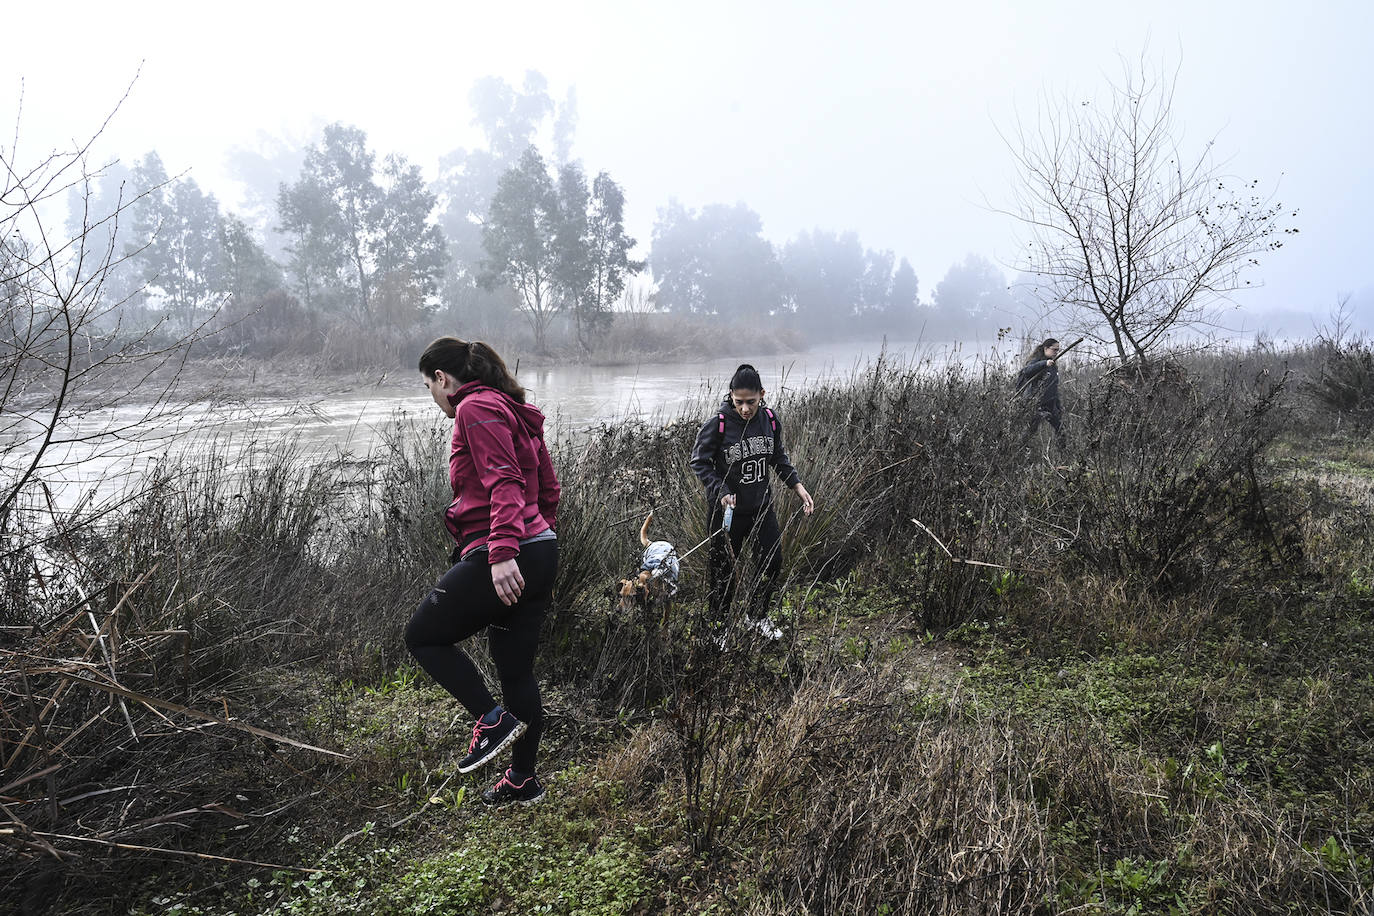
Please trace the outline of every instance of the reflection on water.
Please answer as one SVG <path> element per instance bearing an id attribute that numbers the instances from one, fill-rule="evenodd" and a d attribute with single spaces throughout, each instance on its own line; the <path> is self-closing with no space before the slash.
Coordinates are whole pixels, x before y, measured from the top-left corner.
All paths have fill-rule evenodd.
<path id="1" fill-rule="evenodd" d="M 62 431 L 62 438 L 77 440 L 54 449 L 45 462 L 56 502 L 67 509 L 82 501 L 102 502 L 125 492 L 168 455 L 194 454 L 215 443 L 231 462 L 290 444 L 319 457 L 367 456 L 385 433 L 399 425 L 445 423 L 416 373 L 414 381 L 302 398 L 261 398 L 248 402 L 195 404 L 181 417 L 140 423 L 145 407 L 121 407 L 82 417 L 78 423 Z M 847 378 L 866 367 L 881 351 L 880 344 L 850 344 L 815 348 L 805 353 L 778 357 L 732 357 L 692 363 L 646 364 L 618 367 L 575 365 L 525 368 L 518 372 L 520 382 L 529 389 L 531 398 L 560 429 L 575 431 L 594 424 L 632 417 L 669 419 L 713 410 L 738 363 L 748 361 L 757 367 L 775 404 L 815 382 Z M 969 354 L 956 347 L 893 345 L 887 347 L 887 357 L 902 365 L 996 358 L 991 349 Z M 36 442 L 21 442 L 5 459 L 4 475 L 11 479 L 31 459 Z M 118 439 L 80 439 L 85 436 L 114 428 L 128 428 Z"/>

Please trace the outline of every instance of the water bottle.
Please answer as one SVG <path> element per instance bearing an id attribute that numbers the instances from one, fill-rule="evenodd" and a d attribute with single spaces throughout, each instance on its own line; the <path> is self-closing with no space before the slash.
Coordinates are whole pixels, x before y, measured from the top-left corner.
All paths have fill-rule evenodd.
<path id="1" fill-rule="evenodd" d="M 726 506 L 724 513 L 722 526 L 724 530 L 728 532 L 730 530 L 733 516 L 734 506 Z"/>

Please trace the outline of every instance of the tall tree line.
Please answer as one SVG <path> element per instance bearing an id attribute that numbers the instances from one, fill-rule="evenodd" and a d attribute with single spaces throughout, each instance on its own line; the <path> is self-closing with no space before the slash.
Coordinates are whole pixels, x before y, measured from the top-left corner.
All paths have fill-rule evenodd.
<path id="1" fill-rule="evenodd" d="M 437 197 L 427 187 L 419 169 L 397 153 L 387 156 L 379 170 L 363 130 L 336 123 L 325 128 L 322 142 L 308 149 L 299 179 L 279 190 L 278 207 L 281 228 L 290 238 L 288 267 L 294 290 L 307 307 L 335 312 L 364 327 L 405 325 L 437 307 L 436 297 L 448 254 L 442 233 L 433 220 Z"/>
<path id="2" fill-rule="evenodd" d="M 778 248 L 762 236 L 762 218 L 743 203 L 707 205 L 697 212 L 674 200 L 658 212 L 649 261 L 656 282 L 655 303 L 664 310 L 794 327 L 816 337 L 908 332 L 917 327 L 920 319 L 919 281 L 907 258 L 898 259 L 892 251 L 865 248 L 855 232 L 804 231 Z"/>
<path id="3" fill-rule="evenodd" d="M 188 175 L 169 175 L 155 152 L 127 168 L 111 167 L 98 192 L 136 200 L 126 227 L 124 285 L 111 278 L 110 293 L 191 326 L 224 309 L 238 322 L 296 325 L 319 337 L 333 327 L 420 334 L 442 327 L 468 334 L 509 335 L 523 318 L 537 350 L 545 352 L 564 339 L 591 353 L 606 338 L 631 279 L 648 267 L 652 273 L 652 304 L 665 315 L 792 328 L 814 338 L 915 332 L 926 326 L 981 320 L 1005 305 L 1006 282 L 991 264 L 974 258 L 953 268 L 926 305 L 909 259 L 863 245 L 856 233 L 813 228 L 777 246 L 763 236 L 763 218 L 743 203 L 690 209 L 674 199 L 659 210 L 647 258 L 640 260 L 624 224 L 626 191 L 606 170 L 591 173 L 571 153 L 577 117 L 575 95 L 554 100 L 543 77 L 531 71 L 517 87 L 493 76 L 474 83 L 467 100 L 481 143 L 445 154 L 432 184 L 405 155 L 375 152 L 361 127 L 331 123 L 296 156 L 284 147 L 263 155 L 235 154 L 255 175 L 279 178 L 273 195 L 256 186 L 248 196 L 246 218 L 226 211 Z"/>

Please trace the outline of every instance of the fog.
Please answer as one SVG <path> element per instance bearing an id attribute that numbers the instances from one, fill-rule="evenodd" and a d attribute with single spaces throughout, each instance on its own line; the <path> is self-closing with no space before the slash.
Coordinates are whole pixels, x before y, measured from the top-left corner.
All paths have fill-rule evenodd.
<path id="1" fill-rule="evenodd" d="M 1041 4 L 782 3 L 433 5 L 337 5 L 311 14 L 293 4 L 244 3 L 211 9 L 168 4 L 64 4 L 61 21 L 34 4 L 7 13 L 11 41 L 0 67 L 0 115 L 30 156 L 92 132 L 135 81 L 97 150 L 128 165 L 154 149 L 172 176 L 183 172 L 258 229 L 269 254 L 281 255 L 270 201 L 329 123 L 360 127 L 379 158 L 398 152 L 436 181 L 445 155 L 484 147 L 468 97 L 476 81 L 493 75 L 518 89 L 532 70 L 564 117 L 563 138 L 590 176 L 604 169 L 625 189 L 625 229 L 647 258 L 658 212 L 674 202 L 688 210 L 743 203 L 761 219 L 763 236 L 780 250 L 803 232 L 854 233 L 864 248 L 910 261 L 926 303 L 952 267 L 976 255 L 1014 279 L 1021 229 L 1004 213 L 1017 175 L 1005 140 L 1020 122 L 1033 122 L 1046 99 L 1089 98 L 1120 72 L 1122 59 L 1143 60 L 1178 78 L 1173 112 L 1182 148 L 1198 152 L 1209 142 L 1225 174 L 1249 181 L 1293 211 L 1299 232 L 1247 274 L 1254 288 L 1234 295 L 1233 329 L 1310 332 L 1346 294 L 1357 323 L 1374 327 L 1374 275 L 1368 214 L 1374 211 L 1374 128 L 1366 93 L 1374 81 L 1374 12 L 1363 2 L 1323 3 L 1297 14 L 1291 4 L 1165 2 L 1119 6 L 1058 0 Z M 535 140 L 552 161 L 559 139 L 551 116 Z"/>

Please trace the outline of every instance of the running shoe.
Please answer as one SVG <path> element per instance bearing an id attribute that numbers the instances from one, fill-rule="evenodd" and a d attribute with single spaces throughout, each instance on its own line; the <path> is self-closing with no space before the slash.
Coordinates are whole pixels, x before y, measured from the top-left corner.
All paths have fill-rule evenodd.
<path id="1" fill-rule="evenodd" d="M 511 772 L 508 768 L 494 786 L 483 793 L 482 801 L 489 806 L 498 806 L 514 803 L 525 805 L 530 805 L 540 802 L 545 796 L 545 789 L 534 774 L 517 782 L 513 780 Z"/>
<path id="2" fill-rule="evenodd" d="M 468 753 L 458 764 L 459 773 L 467 773 L 485 764 L 516 740 L 528 726 L 503 709 L 496 723 L 488 724 L 479 719 L 474 726 Z"/>

